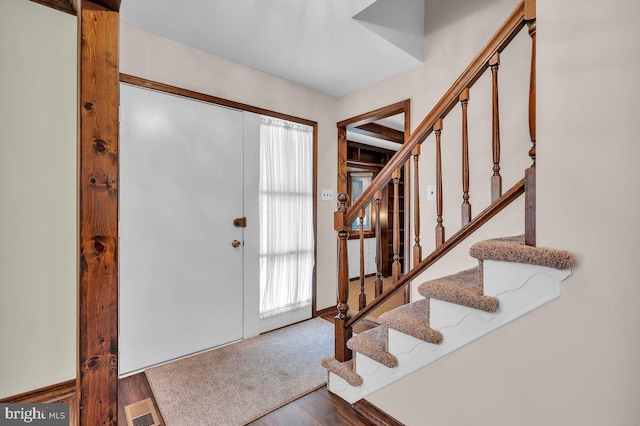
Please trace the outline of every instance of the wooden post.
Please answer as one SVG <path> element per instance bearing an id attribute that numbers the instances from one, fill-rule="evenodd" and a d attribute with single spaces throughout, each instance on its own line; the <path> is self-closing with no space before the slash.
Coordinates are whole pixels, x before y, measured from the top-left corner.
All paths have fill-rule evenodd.
<path id="1" fill-rule="evenodd" d="M 438 248 L 445 242 L 445 229 L 443 225 L 443 195 L 441 149 L 441 134 L 443 127 L 443 119 L 438 119 L 434 126 L 434 130 L 436 137 L 436 197 L 437 219 L 437 225 L 435 229 L 436 235 L 435 247 Z"/>
<path id="2" fill-rule="evenodd" d="M 500 62 L 500 55 L 497 51 L 489 62 L 492 74 L 493 103 L 492 122 L 492 145 L 493 167 L 493 174 L 491 180 L 491 203 L 495 202 L 502 194 L 502 178 L 500 174 L 500 136 L 499 113 L 498 75 L 498 70 Z"/>
<path id="3" fill-rule="evenodd" d="M 422 248 L 420 244 L 420 212 L 419 189 L 419 159 L 421 151 L 421 145 L 417 144 L 413 150 L 412 153 L 414 160 L 414 222 L 415 244 L 413 248 L 413 266 L 415 267 L 422 259 Z"/>
<path id="4" fill-rule="evenodd" d="M 359 306 L 359 310 L 363 309 L 366 305 L 365 282 L 365 262 L 364 255 L 365 257 L 364 246 L 364 219 L 365 213 L 364 209 L 361 209 L 359 217 L 360 231 L 359 235 L 360 237 L 360 285 Z"/>
<path id="5" fill-rule="evenodd" d="M 376 228 L 375 232 L 376 238 L 376 269 L 375 292 L 375 296 L 376 298 L 382 294 L 383 290 L 383 284 L 381 279 L 382 273 L 382 248 L 380 234 L 380 204 L 382 197 L 382 191 L 378 190 L 375 194 L 374 199 L 376 207 Z"/>
<path id="6" fill-rule="evenodd" d="M 338 155 L 337 162 L 338 160 L 337 191 L 339 193 L 347 193 L 347 144 L 346 127 L 338 127 L 337 134 Z"/>
<path id="7" fill-rule="evenodd" d="M 338 194 L 337 198 L 339 203 L 338 210 L 334 214 L 334 227 L 338 234 L 338 274 L 337 278 L 338 284 L 337 294 L 338 304 L 337 303 L 338 315 L 334 318 L 335 328 L 335 357 L 337 361 L 344 362 L 349 360 L 353 357 L 351 350 L 347 348 L 346 343 L 352 336 L 352 328 L 346 327 L 346 323 L 350 316 L 348 312 L 349 308 L 348 302 L 349 292 L 349 281 L 348 260 L 347 241 L 349 234 L 349 226 L 345 222 L 345 215 L 347 208 L 348 195 L 342 192 Z"/>
<path id="8" fill-rule="evenodd" d="M 525 245 L 536 246 L 536 142 L 536 4 L 535 0 L 525 0 L 525 19 L 529 27 L 529 32 L 532 42 L 532 50 L 530 80 L 529 109 L 529 129 L 532 146 L 528 154 L 532 160 L 532 165 L 525 172 Z"/>
<path id="9" fill-rule="evenodd" d="M 118 406 L 118 193 L 119 171 L 118 167 L 119 77 L 119 2 L 111 2 L 111 9 L 86 0 L 81 0 L 78 18 L 79 60 L 79 177 L 78 190 L 79 216 L 78 327 L 78 362 L 77 385 L 80 425 L 117 424 Z"/>
<path id="10" fill-rule="evenodd" d="M 399 221 L 399 182 L 401 173 L 401 169 L 399 168 L 392 172 L 392 177 L 394 188 L 394 195 L 393 204 L 394 208 L 393 213 L 393 252 L 392 275 L 394 281 L 399 280 L 401 273 L 401 267 L 399 251 L 400 240 Z"/>
<path id="11" fill-rule="evenodd" d="M 459 98 L 462 108 L 462 171 L 463 193 L 463 202 L 461 206 L 461 223 L 463 227 L 469 223 L 471 219 L 471 205 L 469 202 L 469 160 L 468 137 L 468 112 L 467 110 L 469 98 L 469 88 L 465 88 L 460 95 Z"/>

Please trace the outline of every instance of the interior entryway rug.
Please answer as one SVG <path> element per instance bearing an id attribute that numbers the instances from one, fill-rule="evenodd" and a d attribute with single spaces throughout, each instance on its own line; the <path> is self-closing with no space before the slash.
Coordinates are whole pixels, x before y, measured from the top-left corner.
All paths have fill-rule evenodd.
<path id="1" fill-rule="evenodd" d="M 333 353 L 334 336 L 332 323 L 320 318 L 316 318 L 237 343 L 153 368 L 145 372 L 160 410 L 167 426 L 220 425 L 244 425 L 326 384 L 327 373 L 320 363 L 323 358 Z"/>

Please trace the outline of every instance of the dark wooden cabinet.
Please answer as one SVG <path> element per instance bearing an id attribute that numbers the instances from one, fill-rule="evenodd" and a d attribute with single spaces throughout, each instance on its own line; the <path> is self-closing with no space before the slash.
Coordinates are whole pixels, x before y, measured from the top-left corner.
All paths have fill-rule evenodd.
<path id="1" fill-rule="evenodd" d="M 394 186 L 390 182 L 384 189 L 380 206 L 380 218 L 375 217 L 375 208 L 372 208 L 372 229 L 375 229 L 375 222 L 380 219 L 380 241 L 382 253 L 382 266 L 381 271 L 384 276 L 388 276 L 392 274 L 393 252 L 393 208 Z M 347 180 L 350 181 L 349 177 L 350 173 L 368 171 L 373 172 L 374 176 L 387 164 L 395 152 L 393 151 L 349 141 L 347 141 Z M 405 199 L 404 195 L 405 173 L 403 167 L 399 183 L 399 203 L 400 207 L 399 216 L 400 248 L 400 262 L 403 266 L 402 272 L 404 273 L 405 233 L 405 217 L 404 213 Z M 353 232 L 349 238 L 359 238 L 359 232 Z M 351 190 L 349 183 L 347 191 Z"/>

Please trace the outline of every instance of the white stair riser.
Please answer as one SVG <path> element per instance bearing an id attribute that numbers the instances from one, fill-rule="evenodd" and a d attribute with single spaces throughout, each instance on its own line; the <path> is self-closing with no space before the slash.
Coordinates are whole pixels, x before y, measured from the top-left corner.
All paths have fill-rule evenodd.
<path id="1" fill-rule="evenodd" d="M 484 275 L 486 288 L 489 280 L 492 295 L 500 300 L 500 307 L 496 313 L 489 313 L 475 309 L 433 299 L 430 300 L 430 322 L 431 328 L 441 331 L 444 337 L 442 344 L 438 345 L 427 343 L 393 329 L 389 329 L 389 352 L 398 358 L 398 367 L 390 369 L 361 354 L 356 353 L 356 371 L 365 379 L 361 387 L 352 387 L 342 379 L 334 375 L 337 379 L 330 379 L 329 389 L 350 403 L 354 402 L 423 367 L 536 308 L 560 296 L 560 282 L 571 274 L 570 270 L 559 271 L 554 269 L 531 265 L 516 264 L 519 268 L 508 262 L 485 261 Z M 505 273 L 500 272 L 504 267 Z"/>
<path id="2" fill-rule="evenodd" d="M 487 296 L 496 297 L 503 292 L 517 289 L 523 286 L 526 281 L 539 274 L 547 275 L 554 278 L 556 281 L 561 282 L 571 274 L 571 270 L 559 270 L 547 267 L 501 261 L 485 260 L 483 263 L 483 272 L 484 294 Z"/>

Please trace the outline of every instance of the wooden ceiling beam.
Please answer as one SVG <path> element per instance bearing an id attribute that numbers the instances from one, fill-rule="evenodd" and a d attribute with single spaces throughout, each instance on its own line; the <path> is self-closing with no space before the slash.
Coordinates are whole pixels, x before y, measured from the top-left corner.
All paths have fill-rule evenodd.
<path id="1" fill-rule="evenodd" d="M 354 127 L 348 127 L 347 130 L 364 135 L 400 144 L 404 144 L 404 132 L 382 125 L 375 123 L 369 123 Z"/>

